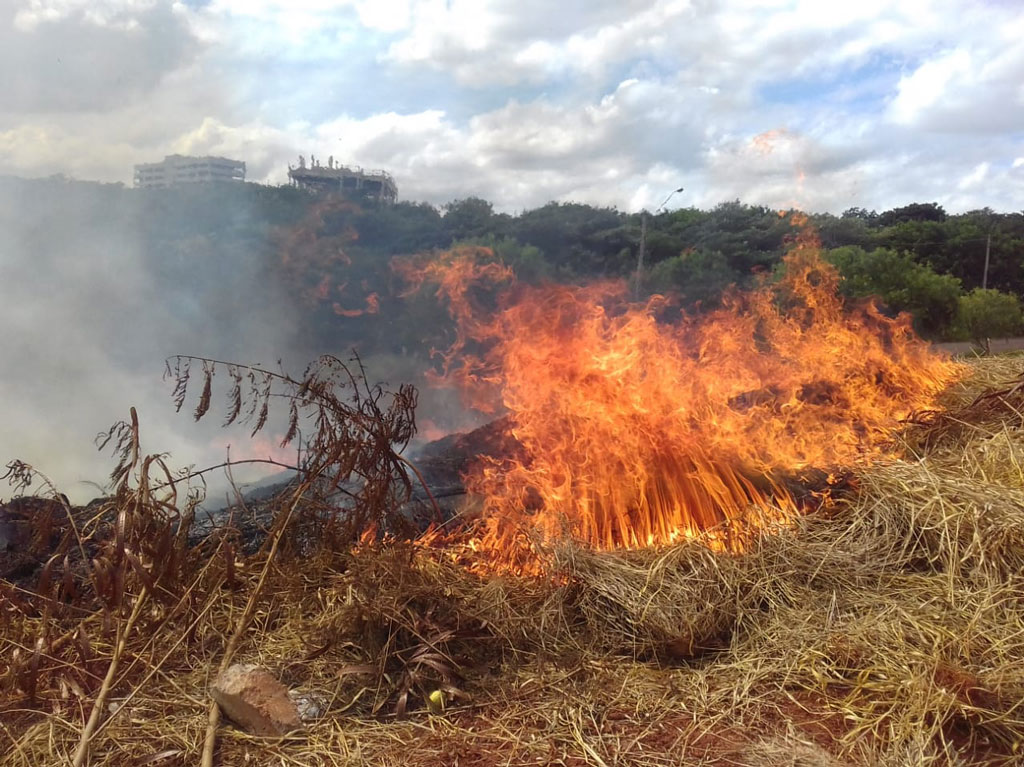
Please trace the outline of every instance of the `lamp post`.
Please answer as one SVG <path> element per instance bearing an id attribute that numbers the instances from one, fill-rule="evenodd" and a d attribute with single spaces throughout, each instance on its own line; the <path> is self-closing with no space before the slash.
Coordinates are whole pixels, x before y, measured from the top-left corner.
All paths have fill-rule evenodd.
<path id="1" fill-rule="evenodd" d="M 647 211 L 643 210 L 641 216 L 641 232 L 636 271 L 635 277 L 634 294 L 635 299 L 639 299 L 646 242 L 647 218 Z M 674 195 L 683 191 L 685 187 L 679 187 L 668 194 L 659 207 L 655 210 L 654 215 L 658 215 L 665 207 Z"/>

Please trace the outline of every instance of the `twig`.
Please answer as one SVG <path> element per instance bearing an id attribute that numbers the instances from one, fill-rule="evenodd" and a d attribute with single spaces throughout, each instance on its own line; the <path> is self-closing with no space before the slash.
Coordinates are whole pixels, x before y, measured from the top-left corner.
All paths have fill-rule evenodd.
<path id="1" fill-rule="evenodd" d="M 229 640 L 218 668 L 218 675 L 227 669 L 254 613 L 257 602 L 275 557 L 279 542 L 308 485 L 308 481 L 296 489 L 293 501 L 284 517 L 275 526 L 272 536 L 272 543 L 258 580 L 252 592 Z M 208 713 L 207 726 L 201 763 L 201 767 L 213 767 L 214 750 L 216 745 L 216 730 L 220 720 L 220 709 L 216 701 L 211 701 Z"/>
<path id="2" fill-rule="evenodd" d="M 114 651 L 104 679 L 93 706 L 90 717 L 83 730 L 72 761 L 72 767 L 82 767 L 85 761 L 93 734 L 97 727 L 101 715 L 106 705 L 106 701 L 113 685 L 120 659 L 127 642 L 127 638 L 131 631 L 149 592 L 144 585 L 141 590 L 131 613 L 126 623 L 120 631 Z"/>
<path id="3" fill-rule="evenodd" d="M 0 727 L 10 740 L 26 765 L 30 765 L 32 764 L 28 756 L 18 740 L 2 722 L 0 722 Z"/>
<path id="4" fill-rule="evenodd" d="M 185 474 L 175 479 L 174 482 L 165 482 L 156 484 L 152 486 L 152 490 L 159 490 L 178 482 L 185 481 L 199 477 L 213 471 L 227 467 L 255 463 L 275 466 L 303 474 L 308 473 L 307 469 L 292 465 L 268 458 L 258 459 L 230 460 L 218 464 Z"/>
<path id="5" fill-rule="evenodd" d="M 213 595 L 202 609 L 165 654 L 150 670 L 148 674 L 125 696 L 117 712 L 125 710 L 129 701 L 144 687 L 150 678 L 158 672 L 174 650 L 182 644 L 192 631 L 217 603 L 218 597 L 216 593 L 217 589 L 212 587 Z M 170 622 L 175 613 L 195 590 L 217 557 L 223 545 L 223 538 L 215 550 L 187 590 L 180 598 L 178 602 L 159 625 L 153 629 L 153 634 L 142 652 L 146 652 L 155 642 L 160 633 Z M 103 730 L 114 718 L 116 713 L 99 725 L 94 735 Z M 129 673 L 134 666 L 134 660 L 125 673 Z"/>
<path id="6" fill-rule="evenodd" d="M 434 509 L 436 521 L 439 525 L 443 522 L 441 509 L 424 478 L 418 468 L 410 461 L 400 454 L 392 452 L 394 457 L 413 471 L 419 480 Z"/>

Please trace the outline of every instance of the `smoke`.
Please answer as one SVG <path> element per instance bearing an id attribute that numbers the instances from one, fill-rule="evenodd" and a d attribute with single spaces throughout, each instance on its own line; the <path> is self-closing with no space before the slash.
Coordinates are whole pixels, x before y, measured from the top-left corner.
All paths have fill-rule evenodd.
<path id="1" fill-rule="evenodd" d="M 137 407 L 146 451 L 170 453 L 171 466 L 208 465 L 224 460 L 227 445 L 233 443 L 232 458 L 251 457 L 268 449 L 267 444 L 249 445 L 245 431 L 221 432 L 215 418 L 196 425 L 186 413 L 175 414 L 170 395 L 171 383 L 163 380 L 165 357 L 180 353 L 275 366 L 278 360 L 292 369 L 312 353 L 298 338 L 296 312 L 267 271 L 272 253 L 256 233 L 267 229 L 255 218 L 246 194 L 232 194 L 213 215 L 230 218 L 230 226 L 204 232 L 203 209 L 218 199 L 214 189 L 190 203 L 188 192 L 135 190 L 54 178 L 43 180 L 0 179 L 0 297 L 5 325 L 0 336 L 0 400 L 5 404 L 0 434 L 0 460 L 24 459 L 53 480 L 61 490 L 78 503 L 97 495 L 113 464 L 112 457 L 96 452 L 94 437 Z"/>
<path id="2" fill-rule="evenodd" d="M 255 365 L 300 376 L 308 362 L 325 353 L 347 360 L 353 344 L 360 347 L 368 381 L 392 390 L 410 381 L 420 389 L 418 443 L 479 425 L 480 418 L 466 412 L 455 391 L 435 388 L 426 381 L 427 349 L 395 340 L 416 337 L 427 321 L 396 317 L 396 308 L 355 319 L 339 318 L 328 301 L 310 305 L 307 286 L 320 284 L 332 268 L 351 266 L 343 251 L 351 237 L 318 238 L 316 207 L 303 197 L 257 185 L 197 186 L 165 190 L 132 190 L 119 185 L 72 181 L 59 177 L 31 180 L 0 177 L 0 300 L 5 327 L 0 336 L 0 396 L 6 408 L 0 434 L 0 465 L 16 458 L 32 464 L 75 502 L 85 502 L 101 493 L 115 459 L 96 450 L 94 438 L 137 408 L 145 452 L 169 453 L 169 466 L 202 468 L 223 462 L 265 457 L 294 464 L 296 446 L 280 447 L 286 409 L 253 439 L 244 426 L 221 429 L 219 421 L 226 409 L 227 380 L 215 378 L 213 413 L 196 424 L 190 415 L 194 400 L 176 414 L 171 395 L 174 381 L 164 380 L 165 359 L 180 354 Z M 365 256 L 361 274 L 387 285 L 387 259 Z M 224 502 L 229 485 L 222 471 L 208 476 L 211 506 Z M 253 466 L 235 468 L 233 478 L 242 484 L 279 469 Z M 345 299 L 359 305 L 359 278 Z"/>

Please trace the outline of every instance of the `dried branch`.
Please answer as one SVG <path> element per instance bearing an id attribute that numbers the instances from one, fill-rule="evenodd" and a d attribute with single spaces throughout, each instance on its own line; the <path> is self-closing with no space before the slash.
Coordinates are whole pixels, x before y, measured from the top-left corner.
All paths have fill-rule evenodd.
<path id="1" fill-rule="evenodd" d="M 368 383 L 365 369 L 357 355 L 347 364 L 335 357 L 324 355 L 310 363 L 299 378 L 258 366 L 242 365 L 211 358 L 179 356 L 167 361 L 167 369 L 173 377 L 175 404 L 182 407 L 187 396 L 191 367 L 198 362 L 203 368 L 203 381 L 194 413 L 198 420 L 208 414 L 213 395 L 213 377 L 217 368 L 225 369 L 230 380 L 224 425 L 241 422 L 251 425 L 253 436 L 266 427 L 274 398 L 287 400 L 287 421 L 282 447 L 299 441 L 297 470 L 303 477 L 316 480 L 311 486 L 324 499 L 340 492 L 351 499 L 343 509 L 345 522 L 354 536 L 373 526 L 382 531 L 399 527 L 398 510 L 411 497 L 412 483 L 408 474 L 409 462 L 400 455 L 415 433 L 414 413 L 418 395 L 414 387 L 403 384 L 395 393 Z"/>

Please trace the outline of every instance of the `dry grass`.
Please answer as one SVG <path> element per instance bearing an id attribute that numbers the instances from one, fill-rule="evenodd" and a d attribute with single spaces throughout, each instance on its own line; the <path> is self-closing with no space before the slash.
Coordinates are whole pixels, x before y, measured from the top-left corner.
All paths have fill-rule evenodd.
<path id="1" fill-rule="evenodd" d="M 1021 434 L 1024 397 L 1015 391 L 973 402 L 981 392 L 1007 387 L 1024 369 L 1022 358 L 977 360 L 972 379 L 948 395 L 946 415 L 925 417 L 905 434 L 906 458 L 858 472 L 855 493 L 756 542 L 744 555 L 715 554 L 693 542 L 664 550 L 603 554 L 568 548 L 555 552 L 548 579 L 476 576 L 458 564 L 458 550 L 393 544 L 324 551 L 300 558 L 285 545 L 268 564 L 268 552 L 244 559 L 221 543 L 194 553 L 184 551 L 175 577 L 156 578 L 144 546 L 126 569 L 120 600 L 65 599 L 54 585 L 41 596 L 3 586 L 0 665 L 0 763 L 17 767 L 70 764 L 106 675 L 110 694 L 88 743 L 88 765 L 196 765 L 207 733 L 208 686 L 238 625 L 245 625 L 234 659 L 264 664 L 289 685 L 322 698 L 327 712 L 299 736 L 278 740 L 258 739 L 221 724 L 215 758 L 223 765 L 735 765 L 791 767 L 1009 765 L 1020 763 L 1024 737 L 1024 446 Z M 136 484 L 120 498 L 142 521 L 168 511 Z M 430 713 L 424 699 L 441 689 L 446 710 Z M 125 642 L 114 672 L 108 674 L 119 637 Z"/>

